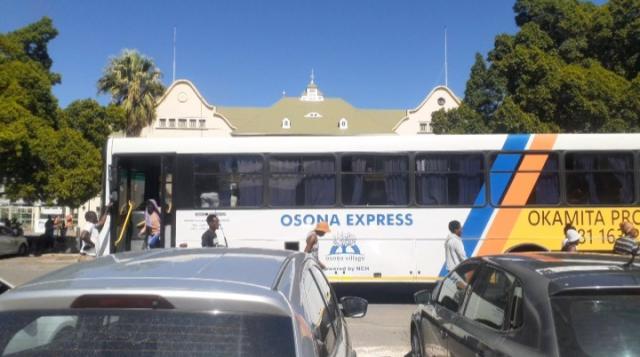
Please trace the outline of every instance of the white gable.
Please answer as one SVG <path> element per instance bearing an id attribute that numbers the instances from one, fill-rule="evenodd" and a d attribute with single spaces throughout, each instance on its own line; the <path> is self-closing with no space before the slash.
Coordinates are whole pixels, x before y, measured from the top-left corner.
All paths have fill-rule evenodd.
<path id="1" fill-rule="evenodd" d="M 432 113 L 441 109 L 449 110 L 460 106 L 460 101 L 449 88 L 442 86 L 438 86 L 432 90 L 418 107 L 412 110 L 407 111 L 407 116 L 393 129 L 395 133 L 402 135 L 414 135 L 418 134 L 431 133 L 431 121 Z"/>
<path id="2" fill-rule="evenodd" d="M 141 137 L 151 136 L 158 137 L 193 136 L 230 136 L 234 128 L 226 118 L 216 112 L 216 107 L 209 104 L 201 95 L 193 84 L 187 80 L 177 80 L 167 89 L 165 93 L 158 101 L 156 107 L 156 119 L 152 124 L 142 130 Z"/>

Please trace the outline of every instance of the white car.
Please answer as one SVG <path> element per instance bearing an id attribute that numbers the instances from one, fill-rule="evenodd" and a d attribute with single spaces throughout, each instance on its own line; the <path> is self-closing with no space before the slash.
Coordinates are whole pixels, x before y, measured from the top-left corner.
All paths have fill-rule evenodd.
<path id="1" fill-rule="evenodd" d="M 5 255 L 17 254 L 20 255 L 26 255 L 28 252 L 28 242 L 25 237 L 20 235 L 16 236 L 13 231 L 9 228 L 4 226 L 0 226 L 0 256 Z"/>

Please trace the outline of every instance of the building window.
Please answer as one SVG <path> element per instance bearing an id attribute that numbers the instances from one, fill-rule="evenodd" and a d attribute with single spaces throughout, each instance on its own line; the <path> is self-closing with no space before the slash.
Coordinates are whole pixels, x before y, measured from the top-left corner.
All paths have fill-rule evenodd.
<path id="1" fill-rule="evenodd" d="M 420 131 L 420 132 L 424 132 L 423 133 L 428 131 L 428 123 L 426 122 L 421 122 L 419 123 Z"/>
<path id="2" fill-rule="evenodd" d="M 196 123 L 197 123 L 196 119 L 190 119 L 189 122 L 189 128 L 196 128 Z"/>
<path id="3" fill-rule="evenodd" d="M 171 128 L 175 128 L 176 126 L 176 124 L 175 119 L 169 119 L 169 127 Z"/>
<path id="4" fill-rule="evenodd" d="M 306 113 L 305 118 L 320 118 L 323 116 L 320 113 L 316 112 L 311 112 L 307 114 Z"/>
<path id="5" fill-rule="evenodd" d="M 178 126 L 180 128 L 186 128 L 186 126 L 187 120 L 185 119 L 179 119 Z"/>
<path id="6" fill-rule="evenodd" d="M 446 100 L 442 97 L 438 98 L 437 101 L 438 105 L 443 106 L 446 102 Z"/>
<path id="7" fill-rule="evenodd" d="M 199 121 L 199 127 L 201 128 L 205 128 L 205 121 L 206 120 L 202 119 L 200 120 Z"/>
<path id="8" fill-rule="evenodd" d="M 284 118 L 282 121 L 282 128 L 285 129 L 290 129 L 291 127 L 291 123 L 289 119 L 288 118 Z"/>
<path id="9" fill-rule="evenodd" d="M 345 130 L 348 129 L 348 122 L 346 118 L 341 118 L 339 122 L 339 127 L 341 130 Z"/>
<path id="10" fill-rule="evenodd" d="M 166 126 L 166 119 L 162 118 L 164 119 L 160 119 L 159 122 L 159 127 L 161 128 L 165 128 Z"/>

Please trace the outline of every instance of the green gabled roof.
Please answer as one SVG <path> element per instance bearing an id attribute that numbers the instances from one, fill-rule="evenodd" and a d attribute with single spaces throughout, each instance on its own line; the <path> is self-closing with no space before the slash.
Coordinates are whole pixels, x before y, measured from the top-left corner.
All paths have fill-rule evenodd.
<path id="1" fill-rule="evenodd" d="M 269 108 L 233 107 L 217 106 L 217 112 L 225 117 L 237 128 L 232 135 L 347 135 L 370 134 L 392 134 L 394 126 L 407 115 L 405 110 L 362 110 L 354 107 L 340 98 L 325 98 L 324 101 L 316 102 L 302 101 L 295 97 L 284 97 Z M 346 118 L 348 122 L 348 129 L 341 130 L 338 125 L 341 118 Z M 282 129 L 282 122 L 283 118 L 289 118 L 291 125 L 291 129 Z M 319 113 L 323 117 L 317 118 L 307 118 L 306 115 L 313 112 Z"/>

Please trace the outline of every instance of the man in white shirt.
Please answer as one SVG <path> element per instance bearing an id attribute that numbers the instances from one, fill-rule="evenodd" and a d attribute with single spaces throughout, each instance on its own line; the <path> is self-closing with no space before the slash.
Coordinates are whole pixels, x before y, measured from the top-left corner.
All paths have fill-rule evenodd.
<path id="1" fill-rule="evenodd" d="M 107 212 L 111 206 L 111 202 L 105 207 L 105 211 L 99 221 L 97 215 L 94 211 L 89 211 L 85 213 L 85 218 L 86 222 L 81 231 L 80 236 L 81 247 L 80 252 L 83 255 L 85 255 L 96 246 L 98 239 L 99 234 L 99 230 L 105 223 L 107 216 Z M 90 254 L 95 256 L 95 253 Z"/>
<path id="2" fill-rule="evenodd" d="M 445 243 L 445 248 L 446 266 L 449 272 L 450 271 L 454 270 L 457 265 L 463 261 L 467 259 L 463 243 L 461 239 L 462 229 L 460 222 L 454 220 L 450 222 L 448 227 L 450 232 L 447 237 Z"/>

